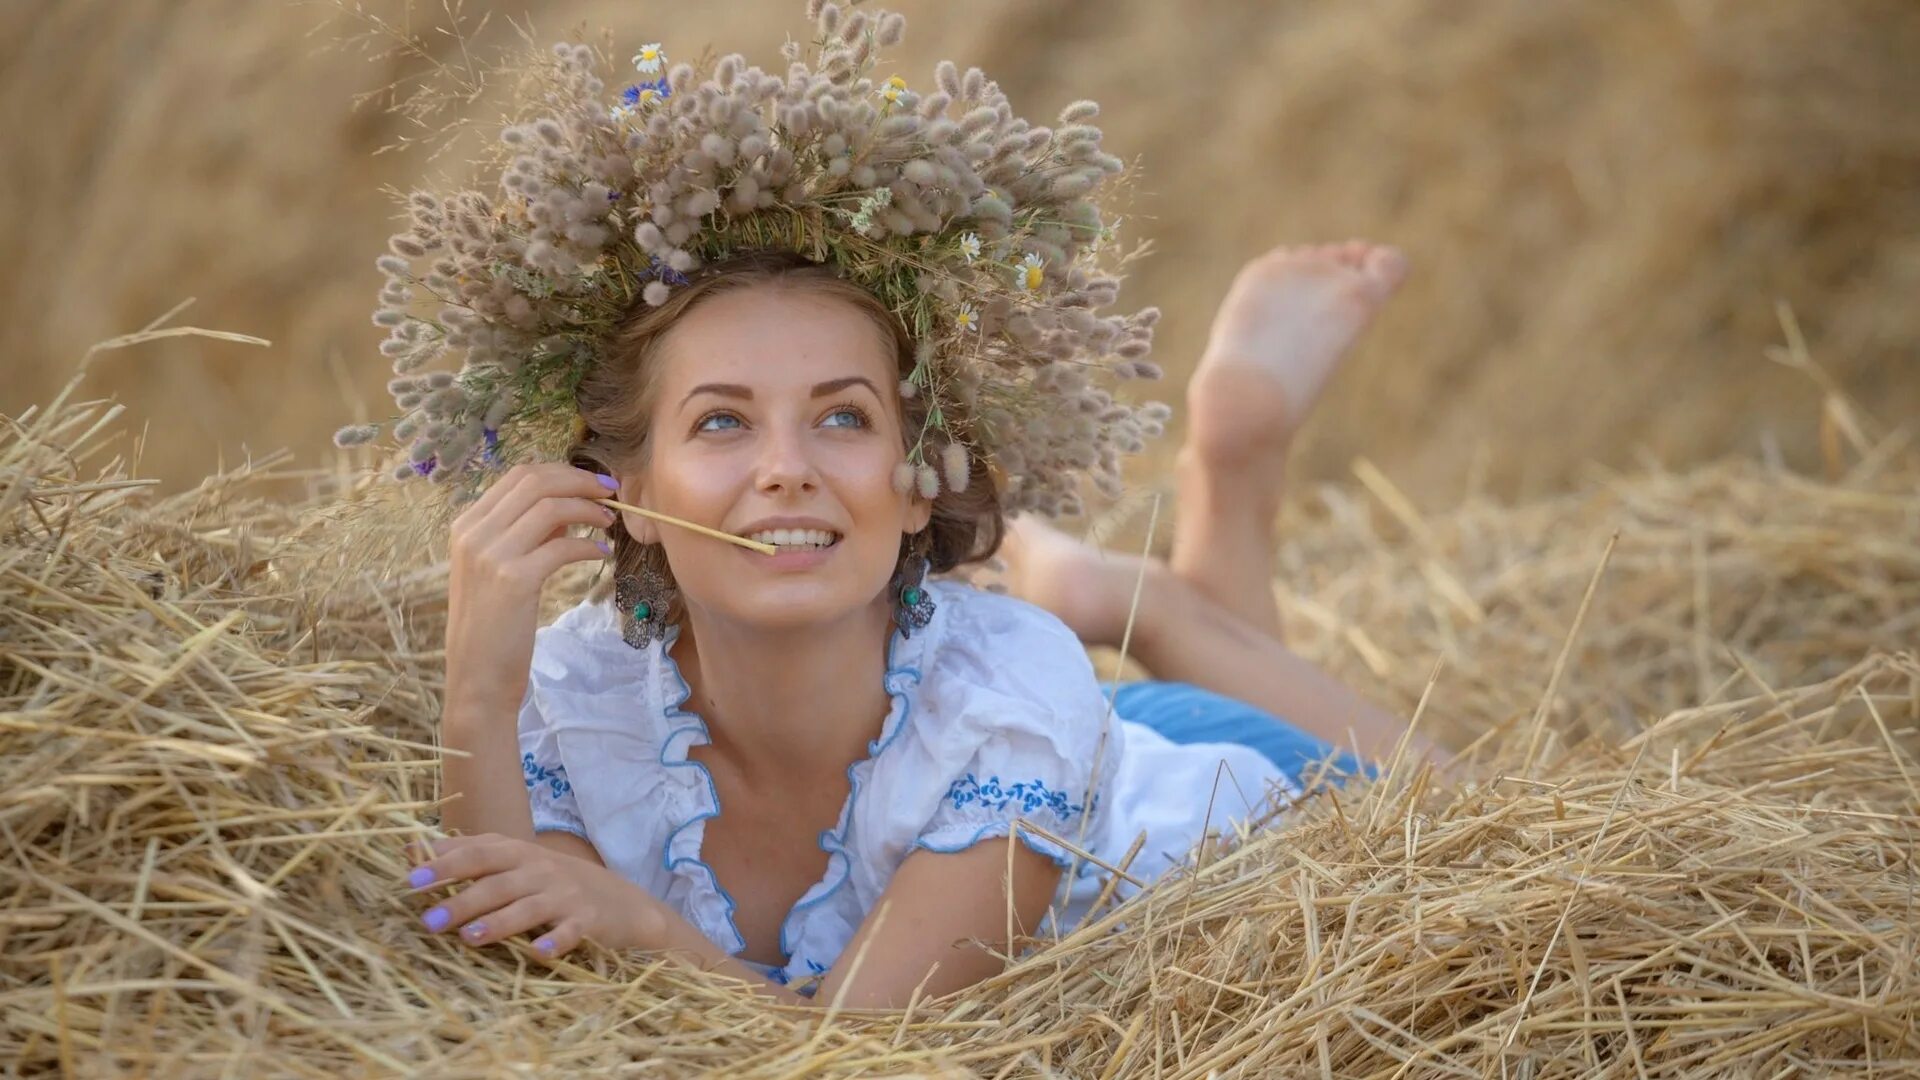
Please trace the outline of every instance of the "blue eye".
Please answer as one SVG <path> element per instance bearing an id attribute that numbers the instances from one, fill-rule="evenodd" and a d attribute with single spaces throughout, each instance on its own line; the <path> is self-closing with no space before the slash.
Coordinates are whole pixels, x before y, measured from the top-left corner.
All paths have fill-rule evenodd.
<path id="1" fill-rule="evenodd" d="M 706 431 L 729 430 L 729 428 L 709 426 L 716 421 L 730 421 L 735 428 L 739 425 L 739 418 L 730 413 L 718 412 L 701 418 L 696 425 L 695 431 Z"/>
<path id="2" fill-rule="evenodd" d="M 847 406 L 836 409 L 827 415 L 824 422 L 827 427 L 864 427 L 868 425 L 868 419 L 865 413 L 857 407 L 851 406 Z M 835 417 L 850 417 L 850 423 L 833 423 Z"/>

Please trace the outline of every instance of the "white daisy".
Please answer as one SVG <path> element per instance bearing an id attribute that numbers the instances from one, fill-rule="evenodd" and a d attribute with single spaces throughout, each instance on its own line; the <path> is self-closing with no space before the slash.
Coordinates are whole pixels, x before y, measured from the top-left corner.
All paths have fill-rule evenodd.
<path id="1" fill-rule="evenodd" d="M 612 120 L 616 123 L 622 123 L 633 117 L 636 111 L 634 107 L 623 103 L 612 107 L 610 113 Z"/>
<path id="2" fill-rule="evenodd" d="M 1016 268 L 1018 284 L 1023 291 L 1034 292 L 1039 289 L 1044 279 L 1044 262 L 1037 253 L 1028 253 Z"/>
<path id="3" fill-rule="evenodd" d="M 959 249 L 966 263 L 972 263 L 981 254 L 981 241 L 977 234 L 971 232 L 964 235 L 959 242 Z"/>
<path id="4" fill-rule="evenodd" d="M 954 317 L 954 323 L 957 329 L 963 332 L 977 331 L 979 326 L 979 317 L 971 304 L 962 304 Z"/>
<path id="5" fill-rule="evenodd" d="M 889 104 L 897 103 L 906 91 L 906 84 L 904 79 L 897 75 L 889 78 L 878 93 Z"/>
<path id="6" fill-rule="evenodd" d="M 635 69 L 642 73 L 652 74 L 660 71 L 666 59 L 661 44 L 656 42 L 643 45 L 633 58 Z"/>

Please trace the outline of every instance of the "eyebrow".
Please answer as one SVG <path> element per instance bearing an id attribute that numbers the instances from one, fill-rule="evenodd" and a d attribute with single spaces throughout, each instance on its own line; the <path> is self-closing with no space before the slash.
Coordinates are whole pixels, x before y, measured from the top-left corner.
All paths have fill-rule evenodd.
<path id="1" fill-rule="evenodd" d="M 818 398 L 831 395 L 854 385 L 863 385 L 877 397 L 881 396 L 874 384 L 864 376 L 854 375 L 826 381 L 816 384 L 810 394 L 810 398 Z M 755 396 L 750 388 L 741 384 L 704 383 L 693 388 L 683 400 L 682 406 L 700 393 L 711 393 L 750 401 Z"/>

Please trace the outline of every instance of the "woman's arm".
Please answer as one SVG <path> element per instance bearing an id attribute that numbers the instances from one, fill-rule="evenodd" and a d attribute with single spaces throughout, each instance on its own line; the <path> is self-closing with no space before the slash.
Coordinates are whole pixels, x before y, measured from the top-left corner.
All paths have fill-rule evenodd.
<path id="1" fill-rule="evenodd" d="M 465 890 L 443 898 L 423 916 L 429 930 L 455 932 L 469 945 L 481 946 L 525 934 L 538 935 L 534 946 L 549 957 L 561 956 L 589 938 L 610 949 L 640 949 L 674 954 L 706 970 L 734 977 L 766 997 L 784 1004 L 877 1008 L 904 1007 L 918 989 L 933 998 L 969 986 L 1001 969 L 1009 934 L 1031 933 L 1046 911 L 1061 875 L 1053 861 L 1015 842 L 985 842 L 951 854 L 920 850 L 908 857 L 811 999 L 776 983 L 720 949 L 676 911 L 634 883 L 603 866 L 590 843 L 568 834 L 542 834 L 538 843 L 497 835 L 450 838 L 431 842 L 433 858 L 413 872 L 408 885 L 427 891 L 466 881 Z M 1011 913 L 1006 884 L 1012 871 Z"/>
<path id="2" fill-rule="evenodd" d="M 1002 969 L 1009 928 L 1016 934 L 1032 934 L 1047 910 L 1061 876 L 1054 861 L 1015 841 L 1010 863 L 1007 841 L 983 842 L 953 854 L 920 849 L 906 858 L 867 917 L 810 999 L 775 983 L 722 950 L 664 904 L 652 904 L 639 933 L 646 947 L 676 953 L 707 970 L 748 981 L 758 991 L 782 1003 L 855 1008 L 901 1008 L 919 991 L 932 998 L 970 986 Z M 1008 912 L 1008 872 L 1012 874 L 1012 913 Z"/>

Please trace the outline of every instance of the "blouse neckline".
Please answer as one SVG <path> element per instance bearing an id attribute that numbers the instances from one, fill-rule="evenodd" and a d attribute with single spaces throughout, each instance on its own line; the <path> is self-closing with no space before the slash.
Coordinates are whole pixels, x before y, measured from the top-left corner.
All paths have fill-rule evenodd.
<path id="1" fill-rule="evenodd" d="M 711 743 L 709 726 L 700 715 L 684 707 L 692 691 L 671 651 L 681 627 L 673 625 L 651 649 L 657 714 L 665 718 L 666 730 L 658 761 L 689 797 L 676 803 L 680 815 L 668 832 L 663 853 L 663 867 L 683 881 L 698 902 L 690 905 L 697 926 L 729 955 L 737 956 L 747 946 L 733 915 L 737 905 L 702 856 L 706 821 L 720 814 L 719 796 L 708 767 L 689 756 L 693 748 Z M 834 827 L 821 832 L 817 843 L 830 856 L 823 877 L 807 889 L 782 920 L 778 948 L 787 960 L 777 979 L 824 973 L 825 967 L 802 956 L 811 915 L 846 885 L 851 873 L 850 838 L 855 808 L 874 765 L 909 723 L 912 690 L 920 683 L 922 662 L 944 625 L 937 603 L 933 619 L 910 637 L 897 626 L 889 635 L 883 686 L 891 704 L 877 737 L 869 742 L 866 756 L 848 766 L 849 791 Z"/>

